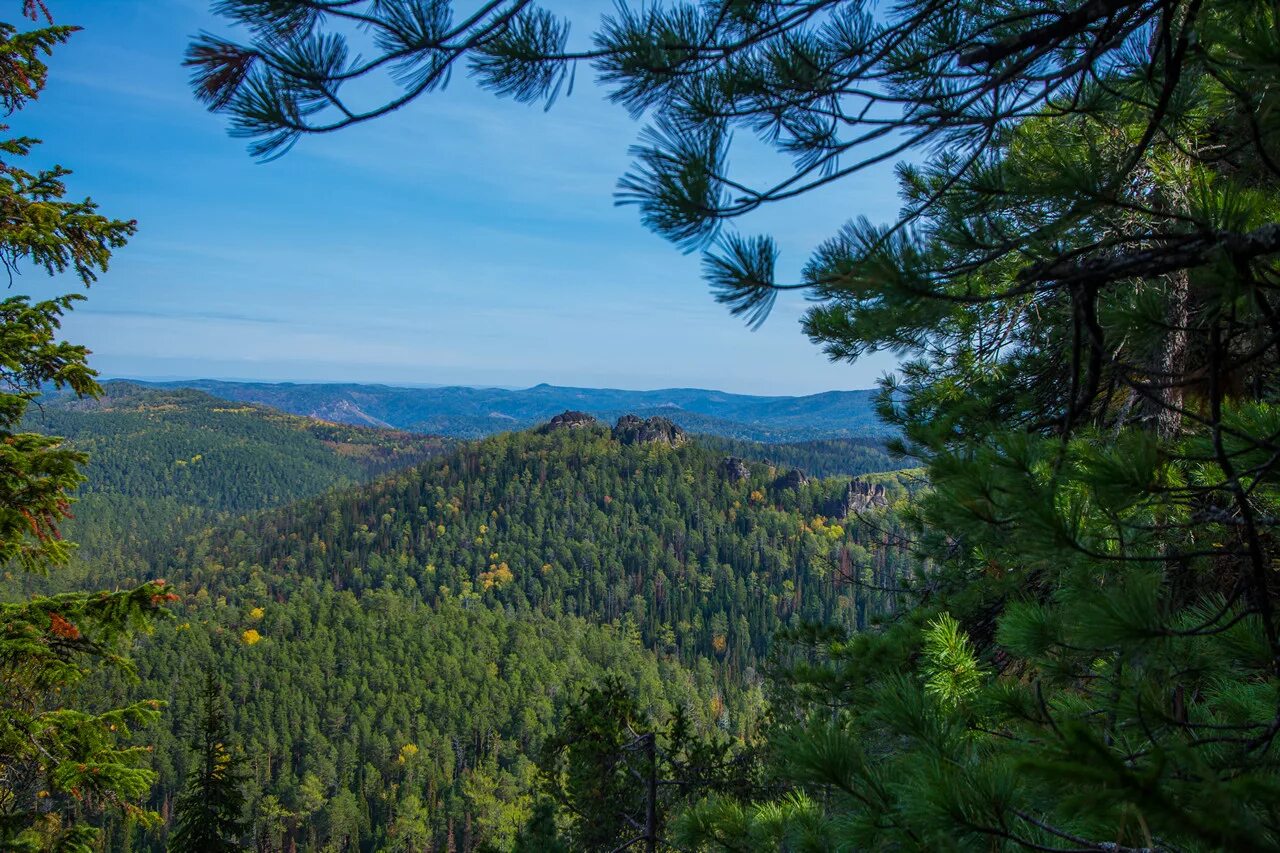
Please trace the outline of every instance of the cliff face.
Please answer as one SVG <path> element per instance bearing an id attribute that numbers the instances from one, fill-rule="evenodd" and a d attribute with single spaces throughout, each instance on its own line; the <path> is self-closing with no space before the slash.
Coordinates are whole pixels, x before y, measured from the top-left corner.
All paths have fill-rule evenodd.
<path id="1" fill-rule="evenodd" d="M 854 480 L 849 483 L 844 492 L 830 503 L 827 508 L 827 515 L 832 518 L 841 519 L 856 515 L 869 509 L 889 506 L 883 484 L 870 484 Z"/>
<path id="2" fill-rule="evenodd" d="M 612 430 L 613 438 L 623 444 L 662 443 L 673 447 L 682 445 L 688 441 L 686 433 L 669 419 L 662 417 L 653 417 L 642 419 L 634 415 L 623 415 Z"/>

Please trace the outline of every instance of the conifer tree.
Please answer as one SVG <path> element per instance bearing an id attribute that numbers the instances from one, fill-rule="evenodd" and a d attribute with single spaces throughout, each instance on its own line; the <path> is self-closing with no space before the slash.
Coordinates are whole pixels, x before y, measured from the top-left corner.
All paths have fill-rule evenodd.
<path id="1" fill-rule="evenodd" d="M 147 824 L 157 819 L 139 806 L 153 781 L 145 747 L 129 745 L 131 730 L 155 721 L 159 703 L 146 701 L 96 713 L 77 703 L 74 688 L 98 666 L 125 680 L 133 676 L 132 665 L 120 654 L 130 633 L 147 625 L 172 597 L 161 580 L 130 590 L 90 594 L 64 593 L 0 602 L 0 796 L 0 847 L 6 849 L 87 851 L 100 835 L 95 823 L 104 812 L 122 812 L 126 820 Z M 68 518 L 84 455 L 67 448 L 60 439 L 23 430 L 20 425 L 29 406 L 47 384 L 68 389 L 81 396 L 99 393 L 85 348 L 58 339 L 61 318 L 83 297 L 73 294 L 42 301 L 16 294 L 0 301 L 0 566 L 28 574 L 44 574 L 67 563 L 74 546 L 60 537 L 60 523 Z M 73 273 L 88 287 L 134 230 L 134 223 L 103 217 L 92 201 L 65 201 L 67 170 L 58 167 L 31 172 L 18 165 L 39 142 L 26 136 L 0 140 L 0 260 L 11 280 L 29 264 L 52 274 Z M 9 114 L 28 106 L 43 90 L 47 75 L 46 57 L 76 29 L 49 24 L 22 32 L 14 24 L 0 23 L 0 103 Z M 23 4 L 33 21 L 48 14 L 41 3 Z"/>
<path id="2" fill-rule="evenodd" d="M 679 708 L 668 721 L 654 721 L 640 702 L 615 676 L 585 691 L 545 749 L 543 772 L 552 801 L 541 804 L 525 827 L 521 843 L 527 848 L 538 836 L 555 835 L 554 804 L 559 806 L 567 828 L 566 837 L 556 842 L 576 851 L 610 851 L 632 846 L 649 851 L 668 848 L 667 823 L 672 813 L 693 798 L 716 792 L 737 791 L 751 786 L 755 775 L 750 753 L 732 754 L 727 741 L 693 734 L 686 715 Z"/>
<path id="3" fill-rule="evenodd" d="M 245 815 L 244 772 L 229 746 L 229 727 L 222 687 L 213 674 L 208 673 L 201 698 L 202 714 L 194 740 L 193 761 L 185 790 L 176 803 L 174 828 L 169 840 L 169 849 L 178 853 L 213 853 L 246 849 L 241 842 L 249 832 L 250 825 Z"/>
<path id="4" fill-rule="evenodd" d="M 887 350 L 904 358 L 900 375 L 882 382 L 881 414 L 902 431 L 897 451 L 926 465 L 932 490 L 917 505 L 917 545 L 931 567 L 897 591 L 907 606 L 885 630 L 838 638 L 812 631 L 810 652 L 780 685 L 795 702 L 778 708 L 777 772 L 794 790 L 759 802 L 710 797 L 682 821 L 687 845 L 897 849 L 1184 850 L 1280 848 L 1280 593 L 1276 588 L 1280 476 L 1280 25 L 1275 4 L 1243 0 L 911 0 L 886 8 L 861 0 L 624 4 L 602 21 L 589 50 L 568 51 L 568 21 L 531 2 L 492 3 L 459 20 L 443 0 L 344 2 L 228 0 L 219 7 L 251 30 L 245 44 L 206 35 L 189 50 L 198 94 L 263 156 L 281 153 L 308 133 L 332 132 L 406 106 L 464 66 L 488 89 L 529 102 L 555 97 L 578 64 L 590 63 L 616 102 L 649 119 L 619 197 L 638 205 L 645 224 L 685 248 L 706 249 L 705 272 L 718 298 L 753 324 L 764 321 L 779 291 L 802 290 L 815 299 L 804 328 L 836 360 Z M 849 179 L 870 165 L 911 155 L 899 169 L 903 211 L 892 223 L 851 222 L 819 247 L 794 281 L 778 276 L 776 242 L 732 230 L 738 216 Z M 793 162 L 785 178 L 759 186 L 729 165 L 734 130 L 755 134 Z M 386 71 L 404 90 L 367 108 L 348 101 L 346 83 Z M 357 21 L 381 52 L 355 59 L 342 28 Z"/>

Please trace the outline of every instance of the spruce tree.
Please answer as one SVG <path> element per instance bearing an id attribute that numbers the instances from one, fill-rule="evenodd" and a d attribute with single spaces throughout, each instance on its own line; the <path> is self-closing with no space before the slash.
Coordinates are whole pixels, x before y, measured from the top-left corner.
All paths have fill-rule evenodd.
<path id="1" fill-rule="evenodd" d="M 890 350 L 904 359 L 899 375 L 882 382 L 881 414 L 902 433 L 896 449 L 926 466 L 931 487 L 914 519 L 923 570 L 895 591 L 907 605 L 883 630 L 838 638 L 812 631 L 803 664 L 782 672 L 774 754 L 786 797 L 708 799 L 681 822 L 688 846 L 905 849 L 1184 850 L 1280 848 L 1280 629 L 1276 526 L 1280 508 L 1280 22 L 1275 4 L 1243 0 L 911 0 L 886 8 L 861 0 L 624 4 L 602 21 L 590 50 L 568 51 L 568 20 L 530 2 L 492 3 L 458 20 L 443 0 L 372 0 L 366 3 L 228 0 L 219 7 L 251 30 L 244 43 L 206 35 L 189 50 L 198 94 L 263 156 L 281 153 L 308 133 L 334 132 L 414 102 L 464 66 L 488 89 L 526 101 L 551 99 L 588 62 L 616 101 L 649 121 L 619 196 L 638 205 L 645 224 L 684 248 L 707 249 L 704 269 L 717 297 L 751 323 L 763 322 L 779 292 L 800 289 L 814 299 L 805 330 L 835 360 Z M 776 242 L 733 230 L 739 216 L 853 178 L 869 165 L 910 156 L 899 168 L 903 211 L 888 224 L 853 220 L 816 249 L 798 278 L 780 277 Z M 786 177 L 760 185 L 729 166 L 734 130 L 757 135 L 793 163 Z M 386 71 L 403 92 L 365 107 L 348 99 L 345 83 Z M 372 33 L 379 54 L 355 59 L 344 34 L 353 21 Z"/>
<path id="2" fill-rule="evenodd" d="M 245 816 L 244 773 L 228 744 L 230 734 L 221 683 L 209 672 L 201 698 L 202 714 L 194 740 L 193 761 L 185 790 L 176 803 L 174 828 L 169 840 L 169 849 L 178 853 L 213 853 L 246 849 L 241 842 L 249 832 L 249 822 Z"/>
<path id="3" fill-rule="evenodd" d="M 0 602 L 0 804 L 0 849 L 88 851 L 99 837 L 98 820 L 104 812 L 123 813 L 126 820 L 146 824 L 158 819 L 140 806 L 153 780 L 146 748 L 130 744 L 132 729 L 155 722 L 159 703 L 147 700 L 119 708 L 90 710 L 74 688 L 97 669 L 129 680 L 135 673 L 123 651 L 133 630 L 145 627 L 173 596 L 160 580 L 117 592 L 44 594 Z M 61 536 L 86 457 L 57 438 L 22 429 L 23 416 L 45 386 L 63 387 L 83 397 L 99 393 L 85 348 L 59 339 L 60 320 L 83 296 L 72 294 L 40 301 L 19 294 L 0 300 L 0 567 L 31 578 L 67 564 L 74 547 Z M 88 287 L 134 231 L 134 223 L 101 216 L 92 200 L 65 201 L 67 170 L 60 167 L 29 172 L 19 164 L 39 142 L 26 136 L 0 139 L 0 260 L 11 280 L 29 265 L 53 274 L 71 273 Z M 11 23 L 0 23 L 0 105 L 11 114 L 38 98 L 47 78 L 46 57 L 73 34 L 75 27 L 53 25 L 40 3 L 24 4 L 33 21 L 43 14 L 48 25 L 22 31 Z M 41 581 L 30 585 L 44 590 L 53 584 Z"/>

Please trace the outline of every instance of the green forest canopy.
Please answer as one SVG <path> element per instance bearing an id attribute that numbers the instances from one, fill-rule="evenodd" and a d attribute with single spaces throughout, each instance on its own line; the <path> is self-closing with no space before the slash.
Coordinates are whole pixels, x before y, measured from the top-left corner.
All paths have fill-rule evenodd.
<path id="1" fill-rule="evenodd" d="M 834 531 L 819 486 L 749 468 L 737 498 L 695 447 L 623 446 L 601 432 L 501 437 L 437 461 L 432 477 L 403 476 L 183 534 L 181 547 L 92 567 L 107 585 L 181 567 L 192 619 L 161 627 L 142 655 L 171 636 L 250 654 L 271 649 L 272 584 L 290 636 L 332 611 L 345 627 L 391 591 L 384 612 L 410 625 L 413 608 L 612 632 L 645 659 L 691 672 L 657 679 L 694 690 L 662 701 L 699 707 L 724 737 L 745 737 L 728 675 L 745 678 L 761 630 L 811 613 L 835 626 L 786 625 L 797 650 L 773 672 L 765 748 L 771 785 L 705 796 L 670 825 L 682 846 L 1070 849 L 1273 849 L 1280 845 L 1275 744 L 1280 728 L 1280 635 L 1275 612 L 1277 413 L 1277 116 L 1280 40 L 1274 5 L 1242 0 L 984 4 L 922 0 L 874 12 L 858 0 L 618 7 L 585 53 L 565 52 L 565 21 L 526 0 L 495 2 L 456 22 L 443 0 L 226 0 L 217 8 L 248 29 L 244 42 L 203 35 L 188 52 L 197 93 L 262 155 L 281 153 L 307 133 L 335 131 L 413 102 L 462 66 L 495 92 L 534 102 L 555 96 L 577 64 L 590 64 L 616 100 L 649 122 L 620 190 L 649 226 L 685 248 L 706 249 L 705 272 L 719 299 L 751 322 L 763 322 L 778 291 L 800 289 L 815 298 L 804 328 L 835 359 L 889 348 L 905 358 L 899 375 L 882 383 L 879 410 L 931 484 L 884 523 Z M 287 762 L 265 736 L 251 743 L 287 802 L 258 789 L 256 818 L 267 836 L 317 846 L 334 825 L 411 848 L 434 840 L 516 842 L 523 819 L 537 817 L 508 740 L 522 732 L 496 704 L 497 729 L 471 733 L 451 788 L 431 773 L 405 781 L 421 747 L 363 739 L 350 760 L 293 740 Z M 18 487 L 5 500 L 9 553 L 36 569 L 68 556 L 48 529 L 64 516 L 78 458 L 43 437 L 14 432 L 37 382 L 61 379 L 81 394 L 96 391 L 81 349 L 51 342 L 67 300 L 38 304 L 8 299 L 3 323 L 16 389 L 6 410 L 13 486 L 44 456 L 58 471 L 27 529 Z M 817 249 L 799 281 L 777 280 L 773 239 L 735 231 L 735 219 L 913 151 L 918 164 L 898 170 L 905 207 L 896 223 L 852 222 Z M 112 802 L 132 805 L 149 779 L 103 717 L 67 707 L 98 757 L 79 762 L 60 738 L 55 765 L 26 750 L 2 758 L 60 782 L 48 805 L 31 785 L 5 809 L 24 843 L 93 835 L 83 793 L 93 766 L 109 767 Z M 60 199 L 60 175 L 6 172 L 14 209 L 49 213 L 5 235 L 6 261 L 75 269 L 88 283 L 133 229 Z M 66 676 L 57 638 L 80 632 L 92 600 L 75 596 L 6 604 L 6 646 Z M 39 54 L 70 35 L 57 28 L 7 36 L 6 105 L 19 108 L 44 82 Z M 792 158 L 789 178 L 758 188 L 726 166 L 735 128 Z M 104 598 L 123 607 L 102 624 L 110 638 L 166 599 L 157 582 Z M 341 99 L 386 89 L 343 85 L 389 69 L 403 91 L 366 109 Z M 155 715 L 97 680 L 98 697 L 145 723 Z M 375 57 L 357 60 L 346 43 L 353 22 L 374 35 Z M 909 577 L 886 557 L 908 542 L 929 568 Z M 39 680 L 23 686 L 45 715 L 63 704 Z M 379 813 L 358 791 L 366 778 L 396 803 Z M 571 513 L 539 524 L 536 507 L 550 493 Z M 343 730 L 344 695 L 313 730 Z M 656 583 L 662 574 L 695 583 L 663 598 Z M 110 838 L 138 831 L 139 811 L 128 825 L 106 816 Z M 750 596 L 751 572 L 781 586 Z M 309 713 L 310 683 L 287 706 Z M 8 162 L 27 154 L 30 140 L 6 145 Z M 301 717 L 275 728 L 312 737 Z M 614 539 L 651 556 L 631 564 Z M 367 751 L 378 775 L 352 773 Z M 704 476 L 688 483 L 672 458 Z M 80 215 L 91 231 L 61 228 Z M 562 659 L 576 642 L 556 638 Z"/>
<path id="2" fill-rule="evenodd" d="M 697 442 L 623 444 L 605 425 L 512 434 L 464 445 L 360 487 L 345 486 L 341 468 L 327 468 L 328 483 L 307 480 L 319 449 L 305 436 L 328 425 L 229 404 L 194 392 L 146 391 L 47 413 L 79 443 L 92 441 L 109 463 L 90 467 L 86 498 L 95 531 L 134 529 L 128 538 L 85 534 L 74 577 L 87 586 L 124 584 L 163 575 L 181 596 L 174 613 L 135 653 L 141 684 L 98 683 L 91 692 L 98 702 L 157 695 L 169 704 L 162 723 L 148 732 L 159 777 L 148 803 L 165 819 L 159 831 L 144 834 L 127 822 L 107 821 L 109 845 L 161 849 L 190 765 L 188 723 L 200 717 L 204 672 L 216 672 L 230 696 L 229 728 L 249 778 L 246 788 L 253 835 L 270 848 L 289 843 L 316 850 L 346 837 L 363 848 L 402 843 L 407 834 L 430 843 L 507 847 L 530 818 L 541 789 L 540 752 L 580 693 L 612 676 L 658 721 L 681 711 L 699 733 L 741 746 L 754 739 L 767 711 L 761 677 L 773 632 L 804 617 L 866 626 L 889 606 L 879 587 L 912 564 L 897 542 L 889 506 L 908 494 L 890 475 L 877 475 L 888 486 L 866 510 L 884 529 L 841 521 L 849 479 L 797 480 L 761 462 L 730 467 L 722 451 Z M 203 507 L 224 508 L 224 494 L 239 500 L 235 513 L 193 512 L 187 485 L 172 472 L 202 442 L 208 459 L 234 448 L 234 465 L 212 466 L 198 479 Z M 360 446 L 399 446 L 401 463 L 427 438 L 343 427 Z M 295 475 L 288 487 L 314 496 L 274 509 L 282 471 Z"/>
<path id="3" fill-rule="evenodd" d="M 550 7 L 512 0 L 458 18 L 444 0 L 326 4 L 229 0 L 219 6 L 242 38 L 201 35 L 187 52 L 196 94 L 262 157 L 280 155 L 308 134 L 335 132 L 425 99 L 458 70 L 494 93 L 549 104 L 585 66 L 612 99 L 646 122 L 618 192 L 648 227 L 686 249 L 705 250 L 704 272 L 718 299 L 753 324 L 764 321 L 779 291 L 801 290 L 814 299 L 804 331 L 835 360 L 888 349 L 904 358 L 898 375 L 882 382 L 880 413 L 903 432 L 897 448 L 924 464 L 932 489 L 917 502 L 915 539 L 937 564 L 890 629 L 825 642 L 826 665 L 793 671 L 791 717 L 771 735 L 786 795 L 709 799 L 683 821 L 682 844 L 930 849 L 1275 849 L 1280 843 L 1275 741 L 1280 732 L 1280 628 L 1276 611 L 1277 517 L 1280 203 L 1280 28 L 1275 4 L 1248 0 L 1110 0 L 1106 2 L 915 0 L 886 8 L 861 0 L 622 4 L 602 18 L 586 50 L 567 49 L 569 21 Z M 778 279 L 774 239 L 736 230 L 740 217 L 912 154 L 898 172 L 904 208 L 896 222 L 852 221 L 816 248 L 798 281 Z M 731 166 L 734 133 L 758 138 L 789 162 L 787 175 L 761 184 Z M 352 22 L 372 36 L 372 54 L 349 51 Z M 398 91 L 381 88 L 347 85 L 387 74 Z"/>

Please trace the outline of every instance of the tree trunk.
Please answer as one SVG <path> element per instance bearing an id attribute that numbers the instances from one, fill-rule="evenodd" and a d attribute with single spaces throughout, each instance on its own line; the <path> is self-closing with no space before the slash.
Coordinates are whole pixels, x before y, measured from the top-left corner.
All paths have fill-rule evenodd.
<path id="1" fill-rule="evenodd" d="M 1180 430 L 1182 419 L 1181 409 L 1184 401 L 1188 351 L 1188 332 L 1190 293 L 1189 274 L 1185 269 L 1168 276 L 1168 301 L 1165 320 L 1167 326 L 1160 349 L 1155 355 L 1151 369 L 1152 399 L 1144 399 L 1144 411 L 1160 440 L 1172 440 Z"/>

